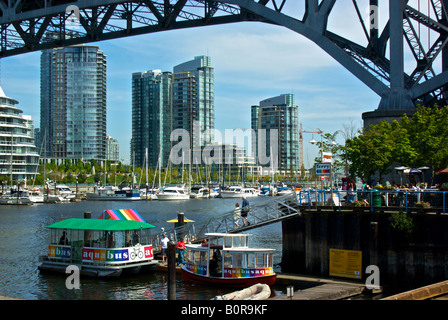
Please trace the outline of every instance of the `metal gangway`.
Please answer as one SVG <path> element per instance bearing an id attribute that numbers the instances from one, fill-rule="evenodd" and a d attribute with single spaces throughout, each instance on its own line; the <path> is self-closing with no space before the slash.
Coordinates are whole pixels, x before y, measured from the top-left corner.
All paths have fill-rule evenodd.
<path id="1" fill-rule="evenodd" d="M 181 226 L 166 230 L 160 233 L 153 235 L 153 252 L 157 254 L 160 250 L 159 244 L 163 233 L 172 241 L 177 242 L 180 236 L 187 237 L 193 243 L 198 243 L 204 239 L 206 233 L 237 233 L 285 220 L 300 215 L 299 204 L 297 193 L 293 191 L 292 193 L 280 196 L 266 196 L 266 200 L 258 202 L 249 206 L 249 211 L 247 217 L 247 222 L 245 226 L 242 225 L 241 217 L 238 227 L 235 223 L 235 211 L 232 210 L 206 220 L 193 223 L 189 223 Z"/>

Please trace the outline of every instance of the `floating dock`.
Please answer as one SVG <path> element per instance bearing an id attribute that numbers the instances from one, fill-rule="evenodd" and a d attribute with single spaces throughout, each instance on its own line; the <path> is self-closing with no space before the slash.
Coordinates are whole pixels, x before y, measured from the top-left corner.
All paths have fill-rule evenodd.
<path id="1" fill-rule="evenodd" d="M 310 288 L 294 291 L 293 297 L 289 297 L 286 295 L 280 295 L 272 298 L 269 300 L 337 300 L 346 299 L 363 293 L 365 289 L 365 285 L 357 282 L 351 281 L 338 280 L 309 276 L 279 273 L 277 276 L 277 284 L 288 285 L 295 285 L 299 287 L 308 287 Z"/>

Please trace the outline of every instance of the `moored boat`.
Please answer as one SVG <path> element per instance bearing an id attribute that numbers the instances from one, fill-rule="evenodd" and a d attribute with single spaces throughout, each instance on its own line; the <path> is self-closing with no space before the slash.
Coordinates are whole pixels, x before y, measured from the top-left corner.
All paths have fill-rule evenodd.
<path id="1" fill-rule="evenodd" d="M 117 200 L 124 201 L 141 200 L 140 192 L 132 189 L 121 189 L 121 191 L 118 187 L 112 186 L 108 186 L 104 187 L 96 188 L 95 192 L 90 192 L 86 194 L 86 200 Z"/>
<path id="2" fill-rule="evenodd" d="M 232 186 L 225 190 L 221 190 L 221 194 L 222 198 L 241 198 L 242 196 L 249 197 L 257 197 L 259 194 L 259 190 L 258 190 L 254 188 L 248 188 L 236 186 Z"/>
<path id="3" fill-rule="evenodd" d="M 283 185 L 277 189 L 277 195 L 280 196 L 288 194 L 292 194 L 292 190 L 287 186 L 285 185 Z"/>
<path id="4" fill-rule="evenodd" d="M 8 205 L 18 204 L 22 205 L 23 204 L 28 204 L 26 205 L 33 204 L 33 203 L 30 198 L 29 194 L 27 190 L 19 190 L 11 189 L 11 190 L 0 196 L 0 204 L 10 204 Z"/>
<path id="5" fill-rule="evenodd" d="M 208 198 L 209 196 L 209 188 L 204 187 L 193 186 L 190 190 L 190 198 Z"/>
<path id="6" fill-rule="evenodd" d="M 41 264 L 38 268 L 42 272 L 48 272 L 65 273 L 67 266 L 78 266 L 81 275 L 93 277 L 116 277 L 126 274 L 132 274 L 155 270 L 158 264 L 154 259 L 150 229 L 156 227 L 145 222 L 135 210 L 129 209 L 105 210 L 99 219 L 82 219 L 74 218 L 62 220 L 47 226 L 50 232 L 48 255 L 40 257 Z"/>
<path id="7" fill-rule="evenodd" d="M 190 195 L 185 192 L 184 188 L 178 187 L 165 187 L 167 188 L 162 188 L 157 194 L 157 199 L 160 200 L 186 200 L 190 199 Z"/>
<path id="8" fill-rule="evenodd" d="M 181 267 L 184 280 L 203 284 L 236 287 L 247 287 L 260 283 L 270 285 L 274 285 L 277 276 L 273 270 L 273 253 L 276 249 L 253 248 L 249 248 L 248 243 L 249 234 L 206 233 L 208 240 L 207 245 L 201 244 L 186 244 L 186 264 Z"/>

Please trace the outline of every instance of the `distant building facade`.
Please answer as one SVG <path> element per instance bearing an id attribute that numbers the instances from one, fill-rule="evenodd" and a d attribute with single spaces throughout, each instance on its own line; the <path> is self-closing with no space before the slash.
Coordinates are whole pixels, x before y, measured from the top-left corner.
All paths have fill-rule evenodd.
<path id="1" fill-rule="evenodd" d="M 295 105 L 293 94 L 283 94 L 278 96 L 270 98 L 260 101 L 259 105 L 253 105 L 251 108 L 251 127 L 255 133 L 256 142 L 261 138 L 259 129 L 266 129 L 266 145 L 263 145 L 261 149 L 259 143 L 255 143 L 255 149 L 256 159 L 260 159 L 259 153 L 264 151 L 266 156 L 270 156 L 270 150 L 274 149 L 270 141 L 270 130 L 274 129 L 278 131 L 278 141 L 276 141 L 278 153 L 278 169 L 283 170 L 300 170 L 299 157 L 299 123 L 298 106 Z M 271 164 L 261 164 L 268 168 Z"/>
<path id="2" fill-rule="evenodd" d="M 0 175 L 5 176 L 10 180 L 14 181 L 25 180 L 32 180 L 39 171 L 39 155 L 37 152 L 34 140 L 34 125 L 31 116 L 21 115 L 23 111 L 16 107 L 17 101 L 6 96 L 0 87 Z"/>
<path id="3" fill-rule="evenodd" d="M 197 56 L 192 60 L 178 65 L 173 68 L 172 99 L 172 123 L 173 129 L 184 129 L 190 132 L 191 146 L 200 146 L 210 144 L 214 139 L 213 135 L 214 125 L 214 70 L 211 64 L 211 58 L 207 56 Z M 200 126 L 196 129 L 199 134 L 197 137 L 198 141 L 193 141 L 193 131 L 196 124 Z"/>
<path id="4" fill-rule="evenodd" d="M 117 163 L 120 161 L 119 148 L 119 144 L 118 140 L 111 137 L 112 136 L 107 136 L 107 146 L 106 159 L 112 163 Z"/>
<path id="5" fill-rule="evenodd" d="M 133 158 L 137 166 L 145 166 L 146 149 L 148 152 L 148 166 L 152 167 L 156 167 L 159 161 L 159 155 L 162 168 L 166 166 L 169 155 L 170 145 L 171 119 L 171 73 L 158 70 L 151 70 L 132 74 L 132 127 L 131 150 L 131 159 Z"/>
<path id="6" fill-rule="evenodd" d="M 170 142 L 170 135 L 174 129 L 185 129 L 190 135 L 190 152 L 194 146 L 203 146 L 213 142 L 214 119 L 214 71 L 211 65 L 211 57 L 199 56 L 191 60 L 173 67 L 173 72 L 164 72 L 157 70 L 133 73 L 132 78 L 132 124 L 131 157 L 137 166 L 141 166 L 145 163 L 146 149 L 148 153 L 148 164 L 151 168 L 159 165 L 163 167 L 167 167 L 172 146 L 178 142 Z M 193 137 L 197 137 L 197 141 L 193 141 Z M 188 155 L 184 155 L 187 161 Z"/>
<path id="7" fill-rule="evenodd" d="M 97 46 L 83 45 L 76 45 L 67 47 L 41 51 L 41 105 L 40 138 L 43 144 L 42 149 L 43 157 L 47 158 L 91 160 L 105 161 L 107 149 L 106 122 L 106 56 Z"/>

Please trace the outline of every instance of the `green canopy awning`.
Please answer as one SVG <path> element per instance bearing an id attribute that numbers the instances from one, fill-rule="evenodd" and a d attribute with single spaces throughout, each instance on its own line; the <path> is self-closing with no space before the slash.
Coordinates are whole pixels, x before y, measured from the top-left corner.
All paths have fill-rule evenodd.
<path id="1" fill-rule="evenodd" d="M 130 230 L 145 229 L 155 228 L 156 227 L 148 223 L 138 221 L 126 220 L 113 220 L 91 219 L 83 219 L 73 218 L 60 221 L 50 225 L 46 226 L 46 228 L 53 229 L 61 229 L 84 230 L 124 231 Z"/>

